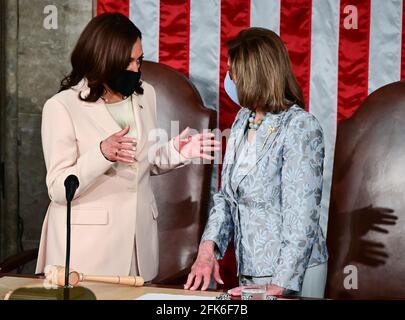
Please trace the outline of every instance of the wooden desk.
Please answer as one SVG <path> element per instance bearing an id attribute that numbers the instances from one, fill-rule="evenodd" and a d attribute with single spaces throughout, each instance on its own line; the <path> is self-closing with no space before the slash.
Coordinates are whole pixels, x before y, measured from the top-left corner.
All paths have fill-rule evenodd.
<path id="1" fill-rule="evenodd" d="M 133 300 L 145 294 L 150 293 L 170 294 L 177 295 L 188 295 L 212 297 L 218 296 L 223 291 L 191 291 L 173 287 L 166 286 L 146 285 L 142 287 L 132 287 L 123 285 L 119 285 L 98 283 L 82 282 L 81 285 L 90 289 L 96 296 L 98 300 Z M 6 275 L 2 277 L 0 275 L 0 300 L 3 300 L 7 293 L 20 287 L 31 287 L 42 286 L 44 281 L 43 277 L 25 277 L 9 275 Z"/>
<path id="2" fill-rule="evenodd" d="M 132 300 L 140 297 L 145 294 L 152 293 L 168 294 L 173 295 L 185 295 L 205 297 L 215 297 L 225 292 L 222 290 L 215 290 L 209 289 L 206 291 L 199 290 L 195 291 L 185 290 L 180 286 L 148 284 L 142 287 L 133 287 L 122 285 L 109 284 L 85 282 L 81 282 L 80 285 L 89 288 L 96 296 L 98 300 Z M 13 274 L 0 274 L 0 299 L 2 301 L 7 293 L 20 287 L 43 286 L 44 276 L 36 276 Z M 294 296 L 278 296 L 276 300 L 325 300 L 322 299 Z M 240 297 L 232 297 L 232 300 L 240 300 Z"/>

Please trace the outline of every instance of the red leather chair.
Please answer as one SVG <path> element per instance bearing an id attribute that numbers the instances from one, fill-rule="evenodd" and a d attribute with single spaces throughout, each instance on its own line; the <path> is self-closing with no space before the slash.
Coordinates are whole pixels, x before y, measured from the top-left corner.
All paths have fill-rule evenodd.
<path id="1" fill-rule="evenodd" d="M 327 239 L 330 257 L 328 267 L 328 275 L 326 297 L 336 299 L 405 299 L 405 121 L 405 82 L 396 82 L 383 87 L 371 94 L 352 117 L 339 125 L 337 136 Z"/>

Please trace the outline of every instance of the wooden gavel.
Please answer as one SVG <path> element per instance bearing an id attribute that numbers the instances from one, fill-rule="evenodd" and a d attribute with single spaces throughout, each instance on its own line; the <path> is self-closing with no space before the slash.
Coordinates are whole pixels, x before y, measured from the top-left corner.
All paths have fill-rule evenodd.
<path id="1" fill-rule="evenodd" d="M 120 284 L 132 286 L 143 286 L 144 282 L 144 278 L 137 276 L 98 276 L 85 275 L 81 273 L 72 270 L 69 274 L 69 285 L 73 286 L 77 286 L 81 282 L 85 281 L 92 282 L 96 282 L 116 284 Z M 65 283 L 65 267 L 61 266 L 53 265 L 48 265 L 45 269 L 45 274 L 46 280 L 55 285 L 63 286 Z"/>

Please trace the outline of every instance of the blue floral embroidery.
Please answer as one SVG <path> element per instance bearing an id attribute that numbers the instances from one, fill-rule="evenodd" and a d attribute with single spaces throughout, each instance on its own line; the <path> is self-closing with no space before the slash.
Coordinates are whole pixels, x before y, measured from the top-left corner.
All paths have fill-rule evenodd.
<path id="1" fill-rule="evenodd" d="M 217 246 L 217 258 L 222 258 L 230 240 L 234 239 L 239 274 L 253 276 L 272 276 L 272 283 L 291 290 L 300 291 L 306 268 L 327 262 L 328 257 L 325 238 L 319 225 L 319 213 L 322 191 L 322 181 L 324 154 L 323 130 L 315 117 L 297 106 L 293 107 L 277 115 L 273 114 L 265 119 L 257 132 L 256 145 L 256 164 L 249 170 L 232 174 L 233 170 L 238 170 L 234 157 L 240 138 L 240 133 L 246 126 L 250 111 L 242 108 L 234 121 L 227 147 L 222 175 L 222 188 L 214 197 L 214 205 L 211 210 L 202 240 L 214 240 Z M 268 130 L 269 126 L 278 130 Z M 252 159 L 250 154 L 247 162 Z"/>

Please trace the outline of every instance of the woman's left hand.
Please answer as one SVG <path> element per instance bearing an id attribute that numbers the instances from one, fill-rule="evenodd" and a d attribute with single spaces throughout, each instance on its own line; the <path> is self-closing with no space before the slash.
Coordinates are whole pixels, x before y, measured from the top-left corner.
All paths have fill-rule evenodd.
<path id="1" fill-rule="evenodd" d="M 189 126 L 183 131 L 178 136 L 174 138 L 174 145 L 176 149 L 179 153 L 186 158 L 190 159 L 195 158 L 201 158 L 210 160 L 214 160 L 214 157 L 210 155 L 211 152 L 220 150 L 220 141 L 214 140 L 215 134 L 211 133 L 206 133 L 191 135 L 189 133 Z"/>
<path id="2" fill-rule="evenodd" d="M 285 290 L 285 288 L 272 284 L 269 284 L 265 285 L 255 285 L 241 286 L 228 290 L 228 293 L 233 296 L 241 296 L 241 292 L 243 288 L 249 288 L 266 287 L 266 295 L 281 296 Z"/>

